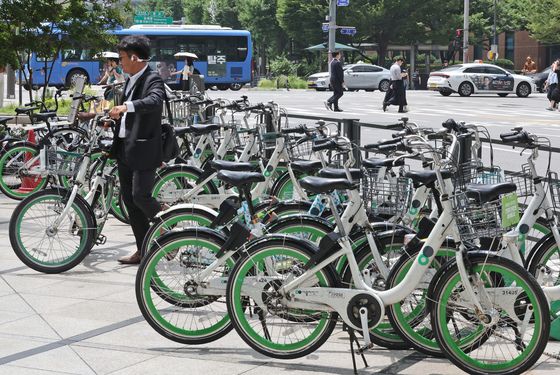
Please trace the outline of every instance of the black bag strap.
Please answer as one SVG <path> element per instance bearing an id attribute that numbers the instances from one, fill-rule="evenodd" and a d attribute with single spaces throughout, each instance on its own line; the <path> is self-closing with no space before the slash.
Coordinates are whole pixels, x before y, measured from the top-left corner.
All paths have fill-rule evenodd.
<path id="1" fill-rule="evenodd" d="M 164 97 L 166 105 L 168 122 L 169 122 L 170 125 L 173 125 L 173 116 L 170 107 L 169 101 L 167 95 L 167 93 L 164 87 Z"/>

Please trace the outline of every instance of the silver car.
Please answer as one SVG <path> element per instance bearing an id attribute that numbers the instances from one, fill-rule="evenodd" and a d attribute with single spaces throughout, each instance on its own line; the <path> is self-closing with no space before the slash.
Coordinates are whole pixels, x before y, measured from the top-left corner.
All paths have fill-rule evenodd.
<path id="1" fill-rule="evenodd" d="M 344 74 L 344 80 L 348 90 L 353 91 L 361 90 L 370 91 L 379 90 L 383 92 L 388 90 L 390 83 L 390 74 L 389 70 L 379 66 L 370 64 L 351 64 L 343 66 Z M 328 72 L 321 72 L 309 76 L 308 81 L 308 88 L 312 88 L 318 91 L 324 91 L 330 89 L 330 76 Z"/>

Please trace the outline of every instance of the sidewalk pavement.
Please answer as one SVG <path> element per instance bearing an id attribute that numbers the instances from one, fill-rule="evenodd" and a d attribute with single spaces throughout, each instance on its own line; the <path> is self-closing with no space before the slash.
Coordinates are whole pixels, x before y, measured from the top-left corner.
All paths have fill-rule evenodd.
<path id="1" fill-rule="evenodd" d="M 29 269 L 20 262 L 11 249 L 8 236 L 9 218 L 17 203 L 0 195 L 0 312 L 0 375 L 26 374 L 213 374 L 275 375 L 280 374 L 352 374 L 352 365 L 347 334 L 338 329 L 322 348 L 304 358 L 286 361 L 267 358 L 250 349 L 233 331 L 219 341 L 199 346 L 186 346 L 167 340 L 155 332 L 144 320 L 137 305 L 134 292 L 135 266 L 120 266 L 116 259 L 134 250 L 134 240 L 130 228 L 114 219 L 110 220 L 104 231 L 108 239 L 106 244 L 95 248 L 80 266 L 64 274 L 52 275 L 41 274 Z M 370 367 L 364 370 L 361 360 L 357 358 L 361 374 L 457 374 L 461 372 L 446 360 L 427 358 L 413 351 L 393 351 L 377 348 L 365 354 Z M 530 374 L 556 374 L 560 366 L 559 361 L 543 356 L 541 362 Z M 560 352 L 560 342 L 550 342 L 547 348 L 547 352 L 556 353 Z"/>

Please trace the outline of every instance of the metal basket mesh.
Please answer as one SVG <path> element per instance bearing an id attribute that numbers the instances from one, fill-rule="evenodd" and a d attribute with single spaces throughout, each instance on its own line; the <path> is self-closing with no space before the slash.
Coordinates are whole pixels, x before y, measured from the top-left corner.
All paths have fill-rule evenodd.
<path id="1" fill-rule="evenodd" d="M 362 179 L 362 192 L 363 198 L 366 203 L 366 207 L 370 209 L 374 214 L 379 215 L 402 216 L 408 209 L 411 203 L 413 192 L 413 185 L 411 179 L 403 177 L 396 177 L 387 179 L 379 180 L 377 170 L 366 170 Z"/>
<path id="2" fill-rule="evenodd" d="M 560 211 L 560 181 L 558 178 L 558 174 L 554 172 L 549 172 L 548 179 L 549 188 L 551 201 L 556 212 Z"/>
<path id="3" fill-rule="evenodd" d="M 313 144 L 312 140 L 306 137 L 294 137 L 288 139 L 287 146 L 288 152 L 292 160 L 308 160 L 312 158 L 313 152 L 312 148 Z"/>
<path id="4" fill-rule="evenodd" d="M 477 161 L 471 161 L 460 165 L 459 166 L 456 175 L 456 187 L 464 190 L 467 185 L 472 184 L 496 184 L 504 182 L 504 179 L 502 171 L 499 167 L 494 166 L 489 168 L 483 166 L 481 162 Z"/>
<path id="5" fill-rule="evenodd" d="M 513 173 L 505 176 L 505 181 L 513 183 L 517 186 L 516 194 L 517 192 L 518 197 L 528 197 L 533 195 L 534 189 L 533 181 L 529 165 L 525 164 L 520 172 Z"/>
<path id="6" fill-rule="evenodd" d="M 455 195 L 453 201 L 453 212 L 460 236 L 462 241 L 469 241 L 481 238 L 492 238 L 502 236 L 509 228 L 502 228 L 501 211 L 501 199 L 481 204 L 475 199 L 468 197 L 466 193 L 460 193 Z"/>
<path id="7" fill-rule="evenodd" d="M 51 174 L 61 176 L 74 176 L 77 172 L 83 155 L 80 153 L 67 151 L 53 146 L 51 146 L 46 149 L 41 151 L 45 153 L 45 165 L 42 165 L 42 169 L 47 171 Z"/>

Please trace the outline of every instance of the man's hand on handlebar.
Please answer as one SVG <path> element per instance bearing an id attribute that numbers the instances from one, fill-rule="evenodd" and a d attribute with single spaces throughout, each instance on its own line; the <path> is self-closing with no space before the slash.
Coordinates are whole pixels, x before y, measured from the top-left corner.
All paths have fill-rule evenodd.
<path id="1" fill-rule="evenodd" d="M 109 117 L 113 119 L 119 119 L 127 112 L 127 108 L 126 105 L 117 105 L 119 106 L 114 106 L 109 112 Z"/>

